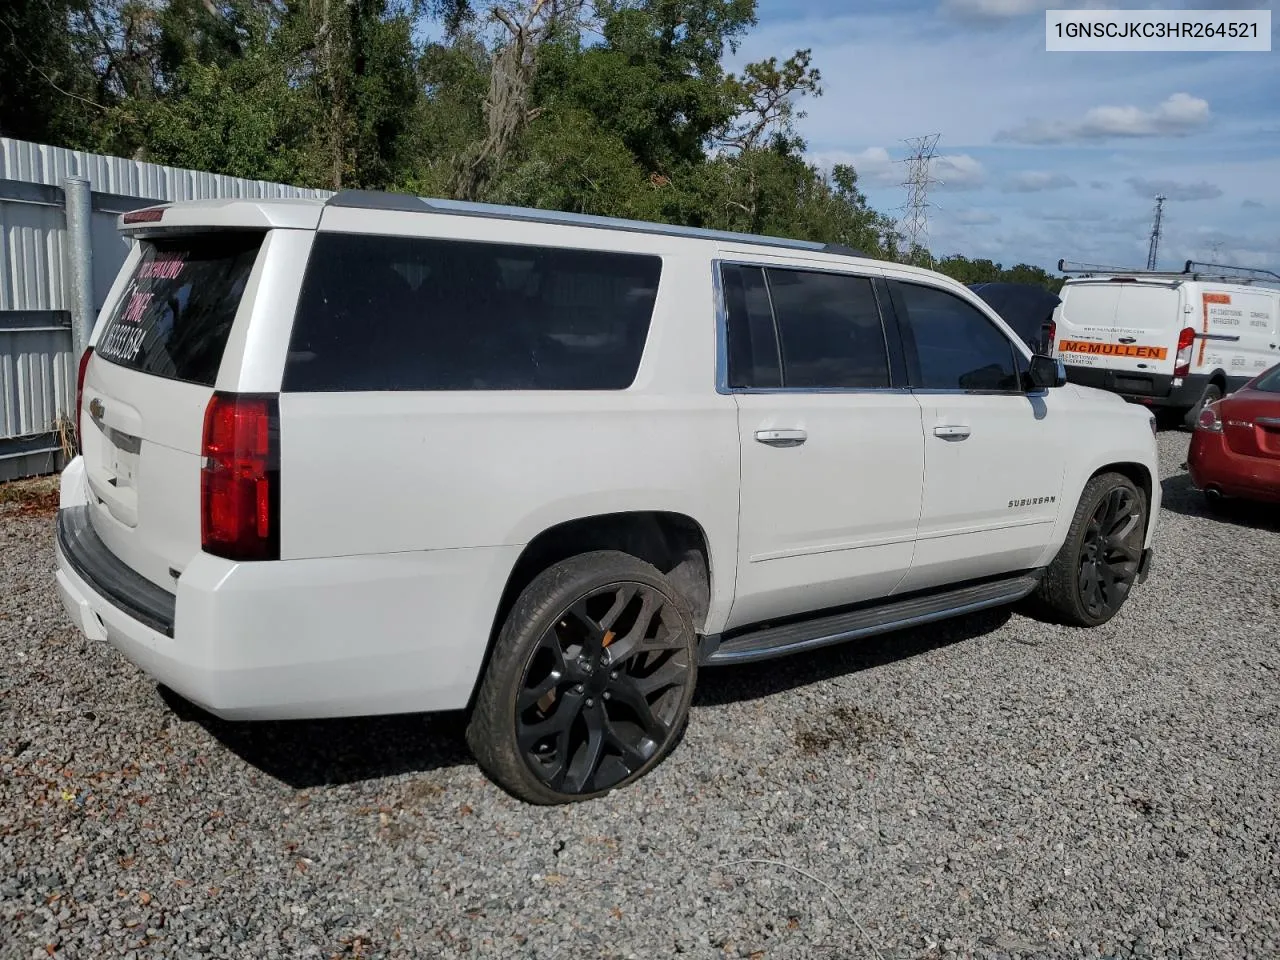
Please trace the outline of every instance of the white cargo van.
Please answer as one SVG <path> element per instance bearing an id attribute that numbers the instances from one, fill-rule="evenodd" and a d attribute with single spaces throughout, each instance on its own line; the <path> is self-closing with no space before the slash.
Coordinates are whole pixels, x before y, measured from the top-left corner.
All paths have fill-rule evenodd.
<path id="1" fill-rule="evenodd" d="M 1280 274 L 1187 263 L 1183 272 L 1095 270 L 1067 280 L 1060 292 L 1061 303 L 1054 314 L 1054 350 L 1065 364 L 1070 382 L 1109 390 L 1133 401 L 1182 413 L 1188 426 L 1193 426 L 1201 408 L 1236 389 L 1280 359 L 1280 289 L 1264 284 L 1280 282 Z M 1074 272 L 1059 261 L 1060 271 Z"/>

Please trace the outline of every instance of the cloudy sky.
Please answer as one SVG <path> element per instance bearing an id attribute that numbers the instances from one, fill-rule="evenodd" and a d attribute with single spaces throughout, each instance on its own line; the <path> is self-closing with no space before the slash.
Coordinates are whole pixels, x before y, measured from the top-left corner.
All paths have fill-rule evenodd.
<path id="1" fill-rule="evenodd" d="M 772 0 L 759 0 L 759 22 L 733 60 L 738 63 L 809 47 L 823 78 L 824 96 L 804 102 L 808 116 L 798 123 L 814 161 L 854 163 L 873 206 L 887 213 L 903 204 L 905 137 L 941 134 L 931 193 L 930 245 L 936 254 L 959 252 L 1011 264 L 1021 260 L 1052 269 L 1059 258 L 1144 266 L 1155 194 L 1168 196 L 1160 266 L 1177 269 L 1187 257 L 1280 269 L 1280 19 L 1274 15 L 1272 53 L 1046 53 L 1044 8 L 1083 7 L 1087 4 L 1030 0 Z M 1247 0 L 1148 3 L 1129 0 L 1105 7 L 1268 8 L 1270 3 Z"/>

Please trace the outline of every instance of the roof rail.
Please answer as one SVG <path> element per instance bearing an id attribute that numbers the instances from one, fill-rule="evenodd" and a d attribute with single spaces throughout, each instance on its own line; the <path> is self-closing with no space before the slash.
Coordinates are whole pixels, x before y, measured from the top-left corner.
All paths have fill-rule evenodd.
<path id="1" fill-rule="evenodd" d="M 1058 265 L 1058 272 L 1083 278 L 1098 277 L 1168 279 L 1184 281 L 1216 281 L 1248 285 L 1255 283 L 1280 284 L 1280 274 L 1267 270 L 1197 262 L 1187 260 L 1182 271 L 1165 271 L 1118 267 L 1072 262 L 1060 258 Z"/>
<path id="2" fill-rule="evenodd" d="M 651 222 L 486 203 L 451 200 L 385 192 L 349 189 L 340 191 L 325 201 L 327 207 L 431 213 L 554 224 L 573 225 L 602 229 L 779 247 L 866 258 L 866 254 L 844 245 L 689 227 Z"/>
<path id="3" fill-rule="evenodd" d="M 1220 276 L 1238 276 L 1242 282 L 1256 281 L 1266 283 L 1275 283 L 1280 282 L 1280 273 L 1260 268 L 1254 268 L 1231 265 L 1202 262 L 1187 260 L 1184 267 L 1184 273 L 1205 273 L 1212 270 L 1225 271 L 1233 271 Z"/>

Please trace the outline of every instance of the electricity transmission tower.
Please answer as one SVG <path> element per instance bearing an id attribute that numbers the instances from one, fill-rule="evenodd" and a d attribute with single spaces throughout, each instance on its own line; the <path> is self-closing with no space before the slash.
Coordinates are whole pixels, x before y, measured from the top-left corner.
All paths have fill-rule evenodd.
<path id="1" fill-rule="evenodd" d="M 931 176 L 932 166 L 940 133 L 904 140 L 912 152 L 904 161 L 907 167 L 906 179 L 902 185 L 907 192 L 903 218 L 900 222 L 909 253 L 917 249 L 928 250 L 928 190 L 931 185 L 940 182 Z"/>
<path id="2" fill-rule="evenodd" d="M 1147 270 L 1157 270 L 1158 245 L 1161 237 L 1163 213 L 1163 204 L 1167 198 L 1161 194 L 1155 198 L 1156 202 L 1153 224 L 1151 231 L 1147 266 Z"/>

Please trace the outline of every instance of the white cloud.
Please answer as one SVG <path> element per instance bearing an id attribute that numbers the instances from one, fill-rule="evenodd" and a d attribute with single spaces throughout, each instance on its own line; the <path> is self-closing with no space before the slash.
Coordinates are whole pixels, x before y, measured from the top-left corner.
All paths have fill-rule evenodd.
<path id="1" fill-rule="evenodd" d="M 985 168 L 978 160 L 968 154 L 940 155 L 933 162 L 931 173 L 938 181 L 941 189 L 968 190 L 982 186 L 986 178 Z"/>
<path id="2" fill-rule="evenodd" d="M 1004 192 L 1029 193 L 1069 188 L 1077 186 L 1076 181 L 1069 176 L 1061 172 L 1028 171 L 1017 174 L 1003 186 Z"/>
<path id="3" fill-rule="evenodd" d="M 1210 118 L 1209 104 L 1206 100 L 1180 92 L 1172 95 L 1152 109 L 1147 110 L 1134 106 L 1100 106 L 1090 109 L 1079 120 L 1045 119 L 1029 120 L 1015 127 L 997 132 L 996 139 L 1031 144 L 1049 144 L 1119 138 L 1181 136 L 1207 124 Z"/>
<path id="4" fill-rule="evenodd" d="M 1105 181 L 1094 180 L 1089 183 L 1090 189 L 1103 191 L 1111 189 L 1111 185 Z"/>
<path id="5" fill-rule="evenodd" d="M 873 180 L 882 183 L 893 183 L 900 179 L 900 172 L 895 168 L 895 164 L 887 149 L 883 147 L 873 146 L 852 155 L 850 162 L 858 172 L 860 177 Z"/>
<path id="6" fill-rule="evenodd" d="M 1246 199 L 1242 202 L 1241 206 L 1246 209 L 1264 209 L 1265 205 L 1258 201 L 1250 199 Z"/>
<path id="7" fill-rule="evenodd" d="M 999 223 L 1001 219 L 998 215 L 988 210 L 973 208 L 953 210 L 949 213 L 956 223 L 966 226 L 973 226 Z"/>
<path id="8" fill-rule="evenodd" d="M 823 169 L 828 169 L 837 164 L 850 164 L 857 170 L 860 183 L 884 186 L 899 186 L 908 174 L 905 165 L 901 160 L 895 160 L 885 147 L 873 146 L 857 152 L 841 151 L 820 151 L 810 156 L 811 162 Z M 930 171 L 940 189 L 963 190 L 974 189 L 983 185 L 986 179 L 986 171 L 980 161 L 967 154 L 937 155 L 933 160 Z"/>
<path id="9" fill-rule="evenodd" d="M 829 170 L 833 165 L 841 164 L 853 166 L 858 176 L 859 182 L 864 185 L 871 183 L 887 186 L 900 183 L 905 172 L 893 159 L 885 147 L 873 146 L 857 152 L 839 151 L 825 151 L 814 154 L 811 159 L 818 167 Z"/>
<path id="10" fill-rule="evenodd" d="M 1096 210 L 1068 210 L 1066 211 L 1046 211 L 1038 213 L 1038 219 L 1049 222 L 1080 223 L 1098 223 L 1106 220 L 1108 216 L 1105 212 Z"/>
<path id="11" fill-rule="evenodd" d="M 1215 199 L 1222 196 L 1223 192 L 1219 187 L 1204 180 L 1188 183 L 1184 183 L 1171 180 L 1155 180 L 1138 177 L 1130 177 L 1126 181 L 1137 195 L 1154 198 L 1158 194 L 1175 201 L 1190 201 Z"/>

